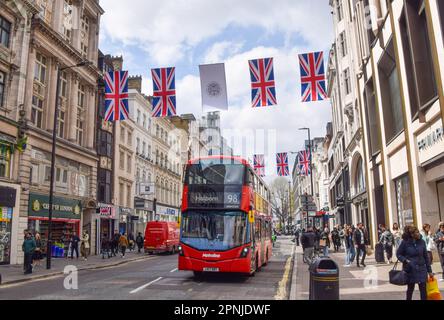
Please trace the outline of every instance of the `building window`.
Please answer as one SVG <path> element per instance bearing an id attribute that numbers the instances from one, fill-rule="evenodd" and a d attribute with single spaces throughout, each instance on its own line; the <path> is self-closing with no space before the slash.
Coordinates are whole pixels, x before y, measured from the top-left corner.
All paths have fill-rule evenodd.
<path id="1" fill-rule="evenodd" d="M 102 169 L 99 168 L 98 173 L 98 201 L 104 203 L 111 203 L 111 187 L 112 175 L 111 171 L 106 170 Z"/>
<path id="2" fill-rule="evenodd" d="M 112 152 L 113 138 L 111 133 L 104 131 L 100 131 L 99 136 L 99 155 L 101 156 L 105 156 L 109 158 L 112 158 Z"/>
<path id="3" fill-rule="evenodd" d="M 144 155 L 145 157 L 146 153 L 146 142 L 143 142 L 142 151 L 142 155 Z"/>
<path id="4" fill-rule="evenodd" d="M 43 121 L 42 123 L 43 114 L 43 99 L 35 95 L 33 95 L 32 102 L 31 121 L 36 127 L 41 128 L 42 128 Z"/>
<path id="5" fill-rule="evenodd" d="M 34 79 L 38 81 L 40 84 L 45 85 L 46 79 L 47 61 L 46 57 L 45 57 L 39 53 L 37 53 L 36 56 L 35 68 L 34 73 Z"/>
<path id="6" fill-rule="evenodd" d="M 370 78 L 365 87 L 364 94 L 364 98 L 366 117 L 367 124 L 368 130 L 368 141 L 370 146 L 371 154 L 370 156 L 373 156 L 381 150 L 381 144 L 378 131 L 379 125 L 378 114 L 376 108 L 376 99 L 374 87 L 372 78 Z"/>
<path id="7" fill-rule="evenodd" d="M 141 111 L 139 110 L 137 110 L 137 117 L 136 122 L 139 126 L 140 125 L 141 117 Z"/>
<path id="8" fill-rule="evenodd" d="M 139 154 L 140 154 L 140 139 L 138 138 L 136 138 L 136 153 Z"/>
<path id="9" fill-rule="evenodd" d="M 397 67 L 396 65 L 393 40 L 392 40 L 386 49 L 378 65 L 380 77 L 380 87 L 382 99 L 382 105 L 385 131 L 387 143 L 389 142 L 402 132 L 404 128 L 403 114 L 402 107 L 400 86 Z"/>
<path id="10" fill-rule="evenodd" d="M 345 31 L 340 34 L 340 43 L 342 55 L 342 57 L 345 57 L 347 54 L 347 45 Z"/>
<path id="11" fill-rule="evenodd" d="M 350 69 L 348 68 L 344 71 L 343 75 L 344 79 L 344 83 L 346 94 L 347 95 L 349 95 L 351 92 L 351 84 L 350 73 Z"/>
<path id="12" fill-rule="evenodd" d="M 131 173 L 132 158 L 131 155 L 127 155 L 127 172 L 130 173 Z"/>
<path id="13" fill-rule="evenodd" d="M 120 164 L 119 166 L 121 170 L 124 170 L 125 166 L 125 155 L 123 151 L 120 151 L 119 164 Z"/>
<path id="14" fill-rule="evenodd" d="M 344 15 L 343 12 L 343 7 L 342 0 L 338 0 L 337 3 L 337 12 L 338 20 L 339 22 L 343 20 Z"/>
<path id="15" fill-rule="evenodd" d="M 58 137 L 63 138 L 64 138 L 65 122 L 66 115 L 65 111 L 59 110 L 58 113 L 58 118 L 57 116 L 58 122 L 57 133 Z"/>
<path id="16" fill-rule="evenodd" d="M 0 17 L 0 43 L 5 47 L 9 48 L 10 39 L 11 27 L 11 23 L 1 16 Z"/>
<path id="17" fill-rule="evenodd" d="M 4 102 L 5 90 L 6 75 L 5 73 L 0 71 L 0 107 L 3 107 Z"/>
<path id="18" fill-rule="evenodd" d="M 81 46 L 80 48 L 83 55 L 85 58 L 88 54 L 89 32 L 89 21 L 88 17 L 84 15 L 81 20 Z"/>
<path id="19" fill-rule="evenodd" d="M 11 153 L 10 145 L 4 144 L 0 142 L 0 178 L 9 178 L 10 176 Z"/>
<path id="20" fill-rule="evenodd" d="M 410 180 L 408 175 L 407 175 L 395 180 L 396 197 L 397 205 L 398 222 L 402 230 L 405 226 L 414 224 L 413 215 L 413 209 L 411 193 L 410 184 Z"/>
<path id="21" fill-rule="evenodd" d="M 131 204 L 132 200 L 131 202 L 132 199 L 131 194 L 131 185 L 127 185 L 127 207 L 132 207 L 132 202 Z"/>
<path id="22" fill-rule="evenodd" d="M 127 139 L 127 144 L 128 146 L 132 146 L 132 134 L 129 130 L 128 132 Z"/>
<path id="23" fill-rule="evenodd" d="M 73 20 L 72 22 L 73 16 L 73 11 L 72 13 L 73 7 L 72 0 L 65 0 L 64 3 L 64 15 L 63 32 L 66 41 L 71 42 L 72 34 L 72 28 Z"/>
<path id="24" fill-rule="evenodd" d="M 147 117 L 144 113 L 143 118 L 143 124 L 142 125 L 144 129 L 147 129 L 146 124 Z"/>
<path id="25" fill-rule="evenodd" d="M 120 137 L 121 143 L 124 143 L 125 141 L 125 130 L 122 126 L 120 132 Z"/>
<path id="26" fill-rule="evenodd" d="M 124 192 L 125 192 L 124 188 L 124 184 L 122 183 L 120 183 L 119 186 L 119 201 L 121 206 L 124 206 Z"/>
<path id="27" fill-rule="evenodd" d="M 76 129 L 76 141 L 79 146 L 82 146 L 83 142 L 84 132 L 84 122 L 82 118 L 82 111 L 79 107 L 77 110 Z"/>
<path id="28" fill-rule="evenodd" d="M 366 190 L 365 179 L 363 161 L 361 157 L 358 161 L 356 169 L 356 179 L 355 183 L 356 187 L 356 194 L 359 194 L 365 191 Z"/>
<path id="29" fill-rule="evenodd" d="M 425 112 L 438 98 L 438 94 L 433 65 L 432 55 L 428 31 L 424 0 L 420 1 L 417 0 L 413 1 L 409 0 L 405 2 L 404 11 L 400 20 L 401 33 L 407 77 L 412 117 L 416 118 L 420 112 Z"/>

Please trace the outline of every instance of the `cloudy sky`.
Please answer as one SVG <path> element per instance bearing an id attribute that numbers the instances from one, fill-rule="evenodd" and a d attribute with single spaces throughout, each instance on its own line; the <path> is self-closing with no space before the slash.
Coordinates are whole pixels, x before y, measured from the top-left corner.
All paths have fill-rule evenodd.
<path id="1" fill-rule="evenodd" d="M 267 174 L 275 175 L 274 152 L 300 151 L 307 134 L 297 128 L 310 126 L 313 136 L 324 136 L 326 124 L 331 118 L 330 102 L 301 103 L 300 80 L 298 54 L 324 50 L 326 63 L 333 36 L 331 10 L 327 0 L 174 0 L 155 1 L 151 0 L 106 0 L 100 2 L 106 12 L 102 19 L 100 48 L 105 54 L 124 55 L 124 67 L 131 75 L 143 75 L 143 92 L 152 95 L 151 68 L 162 67 L 176 67 L 177 110 L 179 114 L 193 113 L 198 117 L 202 114 L 199 64 L 225 62 L 230 110 L 222 112 L 222 129 L 244 129 L 246 137 L 265 129 L 266 139 L 276 140 L 276 145 L 269 145 L 257 140 L 256 147 L 244 146 L 243 151 L 237 146 L 235 152 L 251 158 L 253 153 L 266 154 L 268 167 Z M 252 109 L 248 60 L 273 56 L 278 105 L 262 109 Z M 295 155 L 289 159 L 293 163 Z"/>

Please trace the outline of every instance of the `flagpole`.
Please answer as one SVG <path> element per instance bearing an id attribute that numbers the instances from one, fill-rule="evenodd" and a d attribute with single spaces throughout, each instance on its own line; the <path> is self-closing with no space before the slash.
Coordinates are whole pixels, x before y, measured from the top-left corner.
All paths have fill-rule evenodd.
<path id="1" fill-rule="evenodd" d="M 304 131 L 308 131 L 309 149 L 310 156 L 309 158 L 309 162 L 311 182 L 311 195 L 313 198 L 314 200 L 314 189 L 313 172 L 312 161 L 313 157 L 312 152 L 311 133 L 311 132 L 310 128 L 301 128 L 298 130 Z M 308 226 L 308 213 L 307 211 L 306 226 Z"/>

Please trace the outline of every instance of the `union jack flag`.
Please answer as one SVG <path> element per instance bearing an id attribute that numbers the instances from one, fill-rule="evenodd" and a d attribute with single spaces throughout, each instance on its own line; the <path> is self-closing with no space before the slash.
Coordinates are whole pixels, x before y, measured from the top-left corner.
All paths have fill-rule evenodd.
<path id="1" fill-rule="evenodd" d="M 319 101 L 327 99 L 325 73 L 324 69 L 324 65 L 323 52 L 316 52 L 312 53 L 304 54 L 299 55 L 301 74 L 301 80 L 302 102 Z"/>
<path id="2" fill-rule="evenodd" d="M 298 153 L 298 170 L 299 174 L 305 176 L 309 176 L 311 173 L 311 167 L 310 169 L 311 161 L 311 155 L 310 151 L 306 150 Z"/>
<path id="3" fill-rule="evenodd" d="M 262 59 L 250 60 L 249 63 L 251 77 L 252 95 L 252 108 L 269 106 L 273 105 L 277 105 L 276 93 L 275 84 L 273 62 L 273 58 Z"/>
<path id="4" fill-rule="evenodd" d="M 254 155 L 254 169 L 257 174 L 262 177 L 265 177 L 265 168 L 264 155 Z"/>
<path id="5" fill-rule="evenodd" d="M 128 71 L 114 71 L 105 74 L 105 121 L 114 121 L 125 120 L 129 119 L 128 88 Z"/>
<path id="6" fill-rule="evenodd" d="M 168 117 L 176 115 L 176 102 L 175 79 L 175 67 L 171 68 L 164 68 L 152 69 L 153 87 L 153 117 Z"/>
<path id="7" fill-rule="evenodd" d="M 289 169 L 288 154 L 286 153 L 281 153 L 277 154 L 277 170 L 278 176 L 289 176 Z"/>

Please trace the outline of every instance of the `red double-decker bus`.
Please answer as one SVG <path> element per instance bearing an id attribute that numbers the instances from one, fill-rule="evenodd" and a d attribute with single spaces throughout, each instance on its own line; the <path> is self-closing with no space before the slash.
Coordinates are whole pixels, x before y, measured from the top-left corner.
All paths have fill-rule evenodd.
<path id="1" fill-rule="evenodd" d="M 194 271 L 196 277 L 204 272 L 239 273 L 253 275 L 267 264 L 272 255 L 272 222 L 270 200 L 270 193 L 266 184 L 254 171 L 247 161 L 238 157 L 220 156 L 213 156 L 190 161 L 187 165 L 184 184 L 180 235 L 179 258 L 179 270 Z"/>

